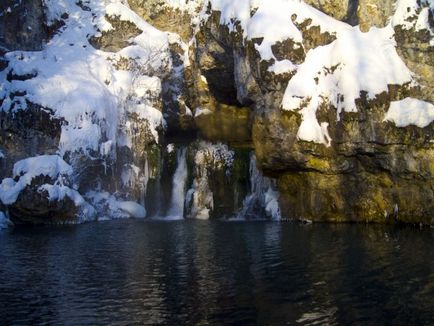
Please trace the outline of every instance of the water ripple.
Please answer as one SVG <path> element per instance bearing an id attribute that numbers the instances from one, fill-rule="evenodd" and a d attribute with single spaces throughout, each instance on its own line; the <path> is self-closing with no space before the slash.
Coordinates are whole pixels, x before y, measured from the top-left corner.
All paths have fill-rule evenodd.
<path id="1" fill-rule="evenodd" d="M 333 325 L 356 323 L 383 324 L 434 324 L 434 296 L 434 230 L 346 225 L 335 226 L 313 225 L 308 227 L 286 223 L 237 223 L 186 221 L 171 222 L 114 221 L 105 223 L 47 228 L 18 229 L 12 232 L 0 232 L 0 316 L 2 324 L 67 325 L 219 324 L 267 324 Z"/>

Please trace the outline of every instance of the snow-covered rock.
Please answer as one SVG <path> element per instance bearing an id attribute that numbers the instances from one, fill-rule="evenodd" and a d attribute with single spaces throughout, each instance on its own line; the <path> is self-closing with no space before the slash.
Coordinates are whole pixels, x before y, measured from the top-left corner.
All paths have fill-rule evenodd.
<path id="1" fill-rule="evenodd" d="M 190 189 L 186 194 L 185 216 L 205 219 L 232 215 L 239 211 L 246 196 L 270 216 L 331 221 L 388 221 L 394 219 L 429 223 L 432 210 L 433 149 L 434 57 L 433 2 L 428 0 L 353 1 L 279 0 L 220 0 L 104 1 L 46 0 L 43 7 L 24 20 L 32 26 L 15 27 L 17 35 L 24 35 L 23 42 L 12 36 L 12 27 L 0 23 L 6 37 L 0 45 L 0 154 L 0 198 L 3 206 L 8 206 L 11 220 L 31 221 L 31 214 L 40 222 L 46 216 L 84 221 L 96 217 L 143 217 L 156 209 L 147 207 L 168 194 L 175 171 L 173 146 L 188 142 L 182 179 Z M 11 0 L 0 6 L 0 22 L 10 21 L 32 6 L 33 1 L 6 10 Z M 254 178 L 248 178 L 249 155 L 243 148 L 253 148 L 256 155 Z M 262 185 L 255 188 L 252 180 Z"/>

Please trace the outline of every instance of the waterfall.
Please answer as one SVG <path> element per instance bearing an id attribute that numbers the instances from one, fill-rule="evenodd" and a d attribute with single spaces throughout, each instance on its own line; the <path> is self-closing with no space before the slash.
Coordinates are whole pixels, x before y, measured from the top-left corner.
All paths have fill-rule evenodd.
<path id="1" fill-rule="evenodd" d="M 187 148 L 182 148 L 177 150 L 177 167 L 173 177 L 173 181 L 171 201 L 168 213 L 168 217 L 172 219 L 183 219 L 184 208 L 185 188 L 188 174 L 187 169 L 187 162 L 186 158 Z"/>
<path id="2" fill-rule="evenodd" d="M 281 215 L 280 208 L 278 202 L 279 193 L 276 189 L 276 184 L 275 180 L 263 176 L 257 167 L 256 162 L 256 156 L 251 153 L 249 170 L 250 176 L 250 192 L 243 201 L 243 206 L 235 218 L 240 219 L 251 219 L 266 218 L 274 220 L 281 220 Z"/>

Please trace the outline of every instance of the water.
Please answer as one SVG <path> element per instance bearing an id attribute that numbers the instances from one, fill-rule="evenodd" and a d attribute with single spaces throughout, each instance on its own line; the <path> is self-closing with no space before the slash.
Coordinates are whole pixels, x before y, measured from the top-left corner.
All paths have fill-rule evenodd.
<path id="1" fill-rule="evenodd" d="M 261 171 L 257 168 L 256 159 L 255 155 L 251 153 L 249 171 L 250 177 L 250 192 L 244 200 L 243 202 L 243 206 L 239 213 L 237 214 L 236 219 L 240 220 L 247 219 L 257 219 L 265 215 L 268 219 L 277 220 L 281 220 L 281 214 L 278 202 L 278 193 L 276 185 L 276 181 L 264 176 Z"/>
<path id="2" fill-rule="evenodd" d="M 352 324 L 428 325 L 434 323 L 434 230 L 357 225 L 303 225 L 287 223 L 259 222 L 248 223 L 196 221 L 154 222 L 134 220 L 122 220 L 71 226 L 20 229 L 0 233 L 0 319 L 2 324 L 96 325 L 168 324 L 172 325 L 193 324 L 256 324 L 277 325 Z"/>
<path id="3" fill-rule="evenodd" d="M 184 202 L 186 183 L 188 174 L 187 167 L 187 162 L 186 158 L 187 148 L 180 148 L 177 153 L 177 167 L 173 177 L 173 183 L 171 204 L 169 209 L 168 216 L 174 219 L 182 219 L 184 215 Z"/>

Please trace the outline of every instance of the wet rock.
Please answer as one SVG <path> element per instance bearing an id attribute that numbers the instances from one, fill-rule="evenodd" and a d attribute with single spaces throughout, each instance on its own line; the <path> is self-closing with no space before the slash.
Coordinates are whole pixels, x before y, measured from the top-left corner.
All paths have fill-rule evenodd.
<path id="1" fill-rule="evenodd" d="M 375 171 L 375 174 L 365 172 L 354 174 L 326 174 L 306 172 L 288 173 L 281 176 L 278 181 L 280 193 L 280 202 L 283 213 L 286 217 L 302 220 L 308 220 L 326 222 L 346 222 L 350 221 L 358 222 L 393 223 L 399 222 L 431 224 L 433 204 L 425 201 L 432 196 L 432 178 L 426 179 L 403 178 L 392 176 L 387 173 Z"/>
<path id="2" fill-rule="evenodd" d="M 134 24 L 128 21 L 124 21 L 119 19 L 119 17 L 106 17 L 106 18 L 114 28 L 108 31 L 103 31 L 100 36 L 94 36 L 89 39 L 90 44 L 96 48 L 104 51 L 111 52 L 116 52 L 130 45 L 130 40 L 135 37 L 141 34 L 142 31 Z"/>
<path id="3" fill-rule="evenodd" d="M 161 78 L 161 93 L 145 95 L 142 99 L 132 93 L 128 100 L 148 104 L 162 112 L 167 125 L 162 124 L 155 136 L 147 120 L 128 110 L 127 103 L 120 103 L 125 111 L 117 145 L 106 144 L 108 150 L 66 153 L 65 158 L 74 168 L 74 185 L 81 194 L 94 189 L 103 189 L 125 200 L 133 200 L 145 204 L 150 216 L 168 214 L 167 200 L 172 196 L 173 177 L 177 168 L 177 154 L 165 146 L 172 140 L 179 146 L 187 146 L 187 188 L 184 216 L 191 218 L 217 218 L 234 216 L 243 209 L 243 201 L 252 194 L 252 205 L 244 213 L 251 216 L 255 210 L 267 215 L 265 190 L 259 197 L 253 196 L 249 153 L 252 146 L 256 154 L 257 171 L 276 180 L 280 196 L 270 196 L 279 199 L 282 217 L 292 219 L 339 222 L 377 222 L 381 223 L 414 222 L 431 223 L 433 195 L 434 128 L 432 124 L 422 128 L 411 126 L 399 128 L 392 122 L 384 121 L 391 102 L 409 97 L 434 102 L 433 84 L 432 11 L 429 17 L 429 29 L 394 26 L 398 52 L 410 69 L 416 74 L 419 85 L 388 85 L 388 89 L 372 98 L 363 90 L 356 102 L 357 112 L 343 112 L 324 101 L 316 112 L 317 122 L 329 124 L 327 128 L 332 140 L 328 145 L 304 141 L 296 137 L 302 121 L 300 111 L 282 111 L 282 100 L 286 87 L 295 72 L 277 73 L 269 70 L 277 61 L 288 60 L 295 64 L 302 64 L 310 50 L 333 42 L 337 36 L 312 24 L 310 19 L 301 22 L 293 19 L 303 38 L 302 43 L 287 39 L 271 45 L 273 60 L 262 60 L 257 48 L 264 39 L 244 40 L 240 24 L 234 22 L 234 30 L 220 24 L 220 13 L 209 8 L 209 17 L 199 25 L 192 21 L 192 13 L 169 7 L 165 1 L 142 1 L 130 0 L 129 5 L 150 23 L 161 30 L 171 32 L 169 46 L 170 58 L 159 72 L 143 66 L 133 59 L 118 58 L 114 68 L 135 72 L 139 76 L 147 74 Z M 50 110 L 29 104 L 27 112 L 20 109 L 27 94 L 17 91 L 1 101 L 11 101 L 11 111 L 0 113 L 0 148 L 2 152 L 0 177 L 18 159 L 39 154 L 56 152 L 63 122 L 55 119 Z M 394 1 L 379 2 L 375 0 L 345 1 L 308 0 L 307 3 L 336 18 L 354 25 L 359 24 L 362 31 L 385 26 L 393 10 Z M 69 199 L 50 203 L 45 192 L 37 192 L 42 181 L 37 180 L 23 191 L 10 213 L 25 222 L 33 215 L 35 222 L 54 221 L 57 213 L 60 221 L 73 219 L 78 213 Z M 133 23 L 122 21 L 117 17 L 108 17 L 113 29 L 89 40 L 93 46 L 104 51 L 115 52 L 129 45 L 132 38 L 142 33 Z M 19 33 L 13 37 L 0 26 L 0 35 L 6 35 L 4 42 L 31 49 L 47 38 L 39 29 L 33 43 Z M 22 75 L 11 70 L 7 77 L 9 81 L 24 81 L 33 78 L 32 74 Z M 267 190 L 273 195 L 277 185 L 268 178 Z M 197 137 L 234 146 L 198 141 Z M 77 3 L 84 11 L 90 10 L 83 1 Z M 44 21 L 40 16 L 25 18 Z M 109 138 L 102 134 L 103 144 Z M 8 64 L 3 60 L 0 69 Z"/>
<path id="4" fill-rule="evenodd" d="M 305 2 L 310 5 L 327 14 L 341 21 L 345 20 L 348 16 L 349 9 L 350 7 L 350 3 L 355 0 L 306 0 Z"/>
<path id="5" fill-rule="evenodd" d="M 69 222 L 77 222 L 77 216 L 79 209 L 75 204 L 73 200 L 67 197 L 61 200 L 49 200 L 47 191 L 39 191 L 39 187 L 44 184 L 52 182 L 52 180 L 42 177 L 35 178 L 30 185 L 25 188 L 20 194 L 16 202 L 8 207 L 11 221 L 15 224 L 59 224 Z"/>
<path id="6" fill-rule="evenodd" d="M 234 149 L 222 144 L 214 144 L 206 142 L 196 142 L 191 145 L 190 150 L 190 157 L 191 173 L 192 179 L 190 188 L 186 195 L 186 217 L 200 219 L 218 219 L 234 217 L 241 210 L 243 201 L 248 192 L 249 182 L 249 150 L 243 149 Z"/>
<path id="7" fill-rule="evenodd" d="M 381 28 L 386 26 L 394 12 L 396 0 L 359 0 L 358 3 L 357 16 L 359 25 L 362 32 L 366 32 L 372 27 L 376 27 Z"/>
<path id="8" fill-rule="evenodd" d="M 41 50 L 44 43 L 47 41 L 49 34 L 47 26 L 45 22 L 45 17 L 43 1 L 27 1 L 5 0 L 0 4 L 0 47 L 10 50 L 26 50 L 30 51 L 37 50 Z"/>
<path id="9" fill-rule="evenodd" d="M 424 9 L 427 10 L 428 3 L 424 3 L 426 4 L 417 10 L 416 15 L 410 19 L 410 27 L 400 25 L 394 26 L 395 33 L 395 37 L 397 44 L 397 49 L 398 53 L 404 61 L 407 66 L 416 74 L 416 80 L 423 86 L 422 90 L 418 95 L 418 97 L 434 103 L 434 88 L 433 84 L 434 78 L 434 47 L 432 43 L 432 36 L 434 32 L 434 20 L 432 11 L 429 11 L 428 20 L 428 26 L 420 29 L 416 26 L 417 19 Z"/>
<path id="10" fill-rule="evenodd" d="M 190 15 L 187 12 L 168 6 L 166 1 L 156 0 L 129 0 L 128 3 L 131 8 L 148 22 L 160 30 L 175 33 L 181 36 L 184 41 L 188 41 L 193 35 L 193 28 Z"/>
<path id="11" fill-rule="evenodd" d="M 8 111 L 0 111 L 0 142 L 5 159 L 3 161 L 4 169 L 0 169 L 0 179 L 6 177 L 15 162 L 24 158 L 41 154 L 54 154 L 58 149 L 58 144 L 60 137 L 61 127 L 64 122 L 60 119 L 53 117 L 50 111 L 38 105 L 28 102 L 26 110 Z"/>

